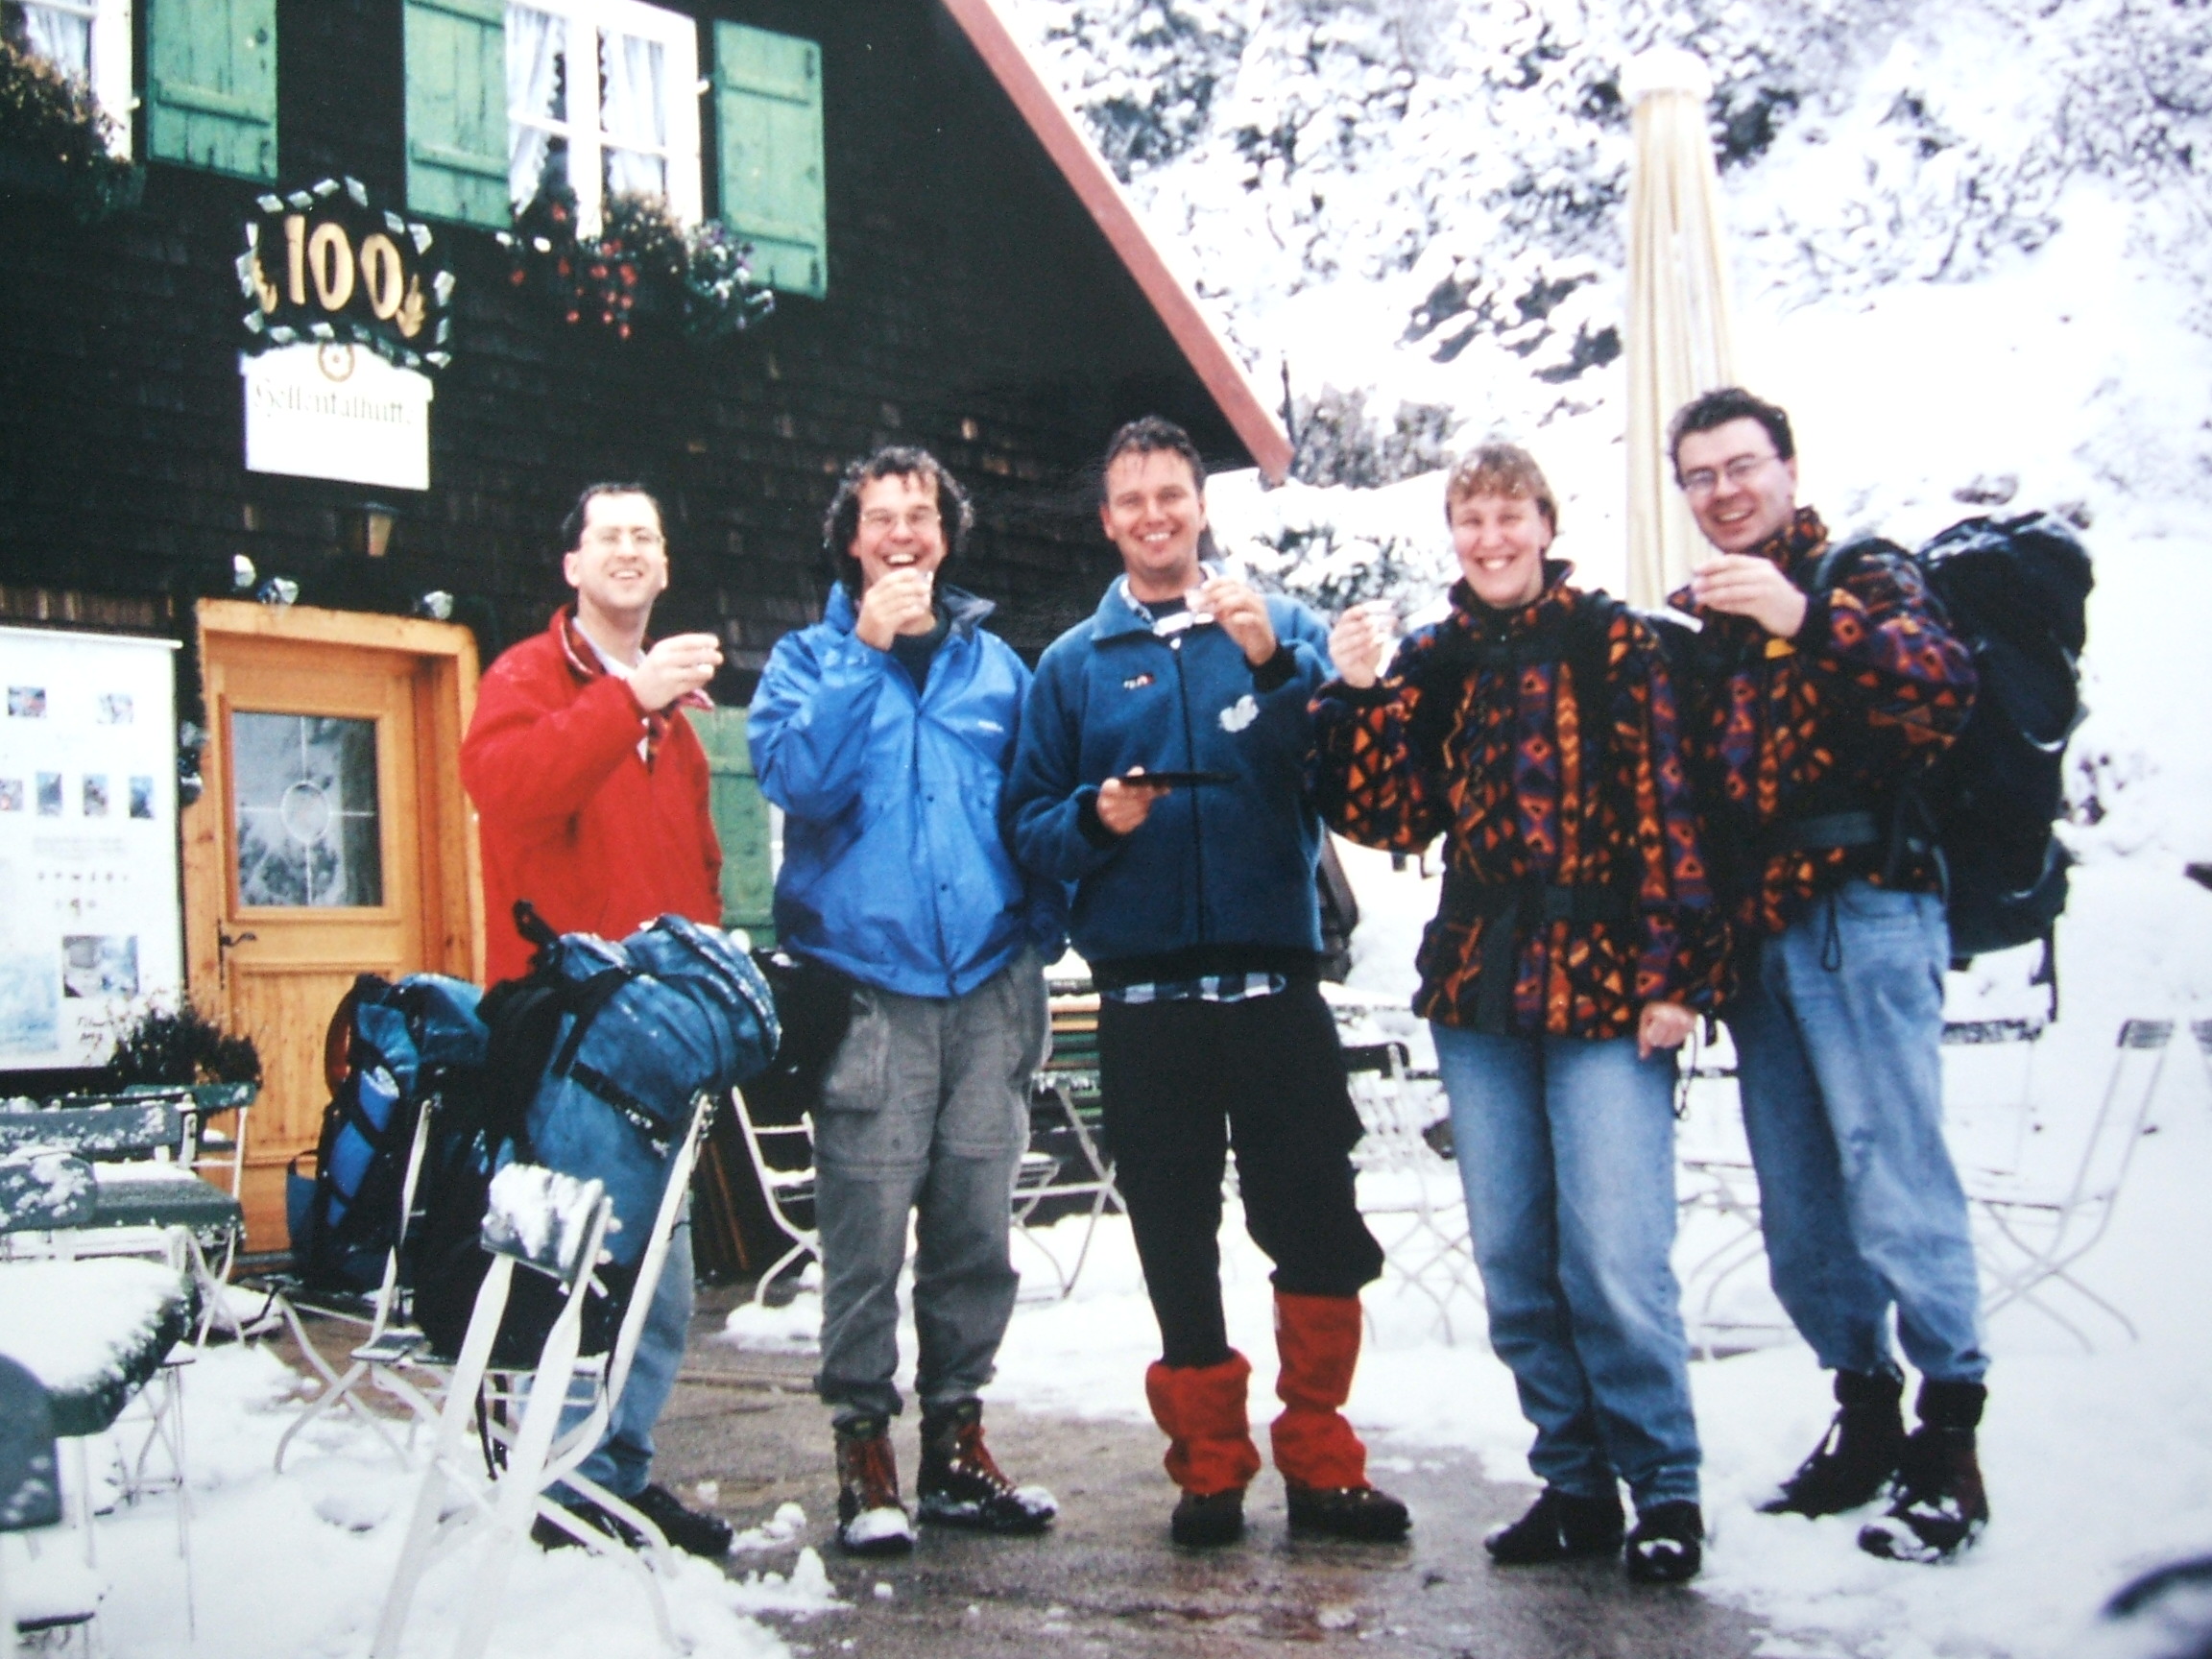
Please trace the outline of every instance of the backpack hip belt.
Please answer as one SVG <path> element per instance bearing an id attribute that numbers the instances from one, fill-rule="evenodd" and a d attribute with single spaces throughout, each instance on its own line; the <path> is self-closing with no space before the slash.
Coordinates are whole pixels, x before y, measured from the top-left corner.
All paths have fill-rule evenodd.
<path id="1" fill-rule="evenodd" d="M 1456 926 L 1479 919 L 1487 923 L 1480 950 L 1475 1029 L 1487 1034 L 1503 1035 L 1510 1032 L 1518 947 L 1524 928 L 1562 921 L 1580 926 L 1627 922 L 1634 915 L 1634 887 L 1621 882 L 1554 884 L 1532 878 L 1517 882 L 1453 881 L 1446 879 L 1437 919 Z"/>

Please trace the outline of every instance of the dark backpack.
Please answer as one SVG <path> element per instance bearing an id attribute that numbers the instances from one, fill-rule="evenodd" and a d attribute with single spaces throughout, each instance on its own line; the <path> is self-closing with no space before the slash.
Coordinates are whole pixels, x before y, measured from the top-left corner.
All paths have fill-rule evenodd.
<path id="1" fill-rule="evenodd" d="M 1934 848 L 1943 872 L 1953 952 L 1959 960 L 2040 940 L 2046 947 L 2040 980 L 2053 974 L 2053 933 L 2068 895 L 2069 855 L 2052 831 L 2065 808 L 2064 756 L 2067 740 L 2082 719 L 2077 664 L 2086 637 L 2085 604 L 2094 583 L 2089 555 L 2070 527 L 2053 515 L 2033 514 L 2003 518 L 1975 517 L 1950 526 L 1913 554 L 1869 538 L 1832 548 L 1813 568 L 1805 586 L 1815 594 L 1835 585 L 1853 559 L 1871 553 L 1900 554 L 1915 565 L 1975 662 L 1980 685 L 1966 725 L 1927 771 L 1900 793 L 1894 833 L 1915 848 Z"/>
<path id="2" fill-rule="evenodd" d="M 399 1197 L 418 1114 L 425 1099 L 472 1097 L 482 1077 L 488 1033 L 478 1012 L 479 989 L 469 982 L 434 974 L 410 975 L 394 984 L 373 974 L 362 974 L 334 1012 L 325 1046 L 325 1067 L 334 1090 L 324 1119 L 312 1183 L 295 1176 L 288 1194 L 295 1267 L 309 1288 L 327 1293 L 372 1291 L 377 1287 L 397 1232 Z"/>
<path id="3" fill-rule="evenodd" d="M 488 1262 L 475 1243 L 493 1171 L 517 1158 L 606 1184 L 621 1226 L 607 1238 L 612 1261 L 597 1275 L 608 1292 L 586 1310 L 585 1351 L 605 1351 L 619 1327 L 693 1097 L 724 1092 L 759 1071 L 776 1049 L 778 1027 L 773 998 L 753 963 L 723 936 L 679 916 L 665 916 L 618 946 L 582 932 L 557 937 L 525 902 L 517 905 L 517 926 L 539 949 L 528 975 L 493 988 L 482 1004 L 489 1032 L 481 1112 L 474 1123 L 455 1121 L 451 1180 L 435 1209 L 427 1204 L 414 1311 L 436 1347 L 453 1353 L 464 1335 Z M 517 1364 L 533 1358 L 560 1305 L 552 1281 L 524 1274 L 516 1280 L 494 1357 Z"/>

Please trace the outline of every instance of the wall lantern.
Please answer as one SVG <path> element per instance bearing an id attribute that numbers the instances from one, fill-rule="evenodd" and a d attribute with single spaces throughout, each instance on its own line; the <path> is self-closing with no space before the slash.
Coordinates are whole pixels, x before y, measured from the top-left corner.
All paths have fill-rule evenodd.
<path id="1" fill-rule="evenodd" d="M 397 516 L 397 509 L 379 502 L 365 502 L 350 515 L 353 521 L 349 526 L 349 540 L 352 549 L 372 559 L 381 559 L 386 556 Z"/>

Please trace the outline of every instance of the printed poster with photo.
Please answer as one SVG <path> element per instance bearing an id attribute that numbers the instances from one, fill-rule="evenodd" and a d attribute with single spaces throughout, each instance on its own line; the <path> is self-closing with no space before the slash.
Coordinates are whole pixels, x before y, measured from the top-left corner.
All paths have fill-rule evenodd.
<path id="1" fill-rule="evenodd" d="M 171 641 L 0 626 L 0 1070 L 99 1065 L 108 1057 L 117 1026 L 146 998 L 180 993 L 182 977 Z"/>

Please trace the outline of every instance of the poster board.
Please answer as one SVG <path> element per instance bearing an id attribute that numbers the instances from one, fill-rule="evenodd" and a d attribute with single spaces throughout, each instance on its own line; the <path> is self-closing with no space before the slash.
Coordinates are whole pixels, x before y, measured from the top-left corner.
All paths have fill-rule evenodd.
<path id="1" fill-rule="evenodd" d="M 173 640 L 0 626 L 0 1070 L 98 1066 L 109 1056 L 118 1029 L 153 999 L 173 1005 L 182 987 Z"/>

